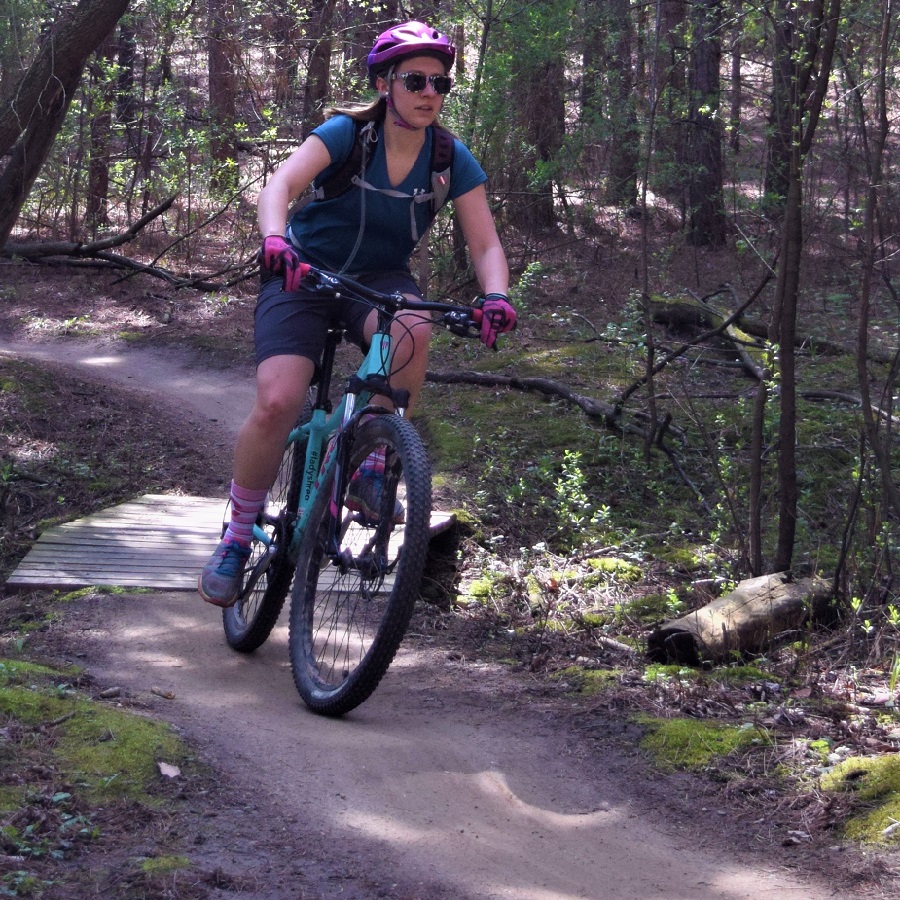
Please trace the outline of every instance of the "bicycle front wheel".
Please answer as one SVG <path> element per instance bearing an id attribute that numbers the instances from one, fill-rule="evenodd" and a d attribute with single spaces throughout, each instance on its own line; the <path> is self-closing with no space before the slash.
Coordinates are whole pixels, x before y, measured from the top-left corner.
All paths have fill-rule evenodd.
<path id="1" fill-rule="evenodd" d="M 412 424 L 394 415 L 379 415 L 360 426 L 354 439 L 343 493 L 336 506 L 332 505 L 333 476 L 320 488 L 301 548 L 293 590 L 289 630 L 289 650 L 294 681 L 303 700 L 314 712 L 340 717 L 366 700 L 374 691 L 393 660 L 408 625 L 418 593 L 428 545 L 431 501 L 430 473 L 426 452 Z M 384 472 L 362 504 L 352 478 L 375 452 L 384 457 Z"/>
<path id="2" fill-rule="evenodd" d="M 223 610 L 223 624 L 227 642 L 235 650 L 248 653 L 256 650 L 267 640 L 279 616 L 290 587 L 294 567 L 287 552 L 298 507 L 307 440 L 303 438 L 287 445 L 275 482 L 268 495 L 265 507 L 258 522 L 269 538 L 268 546 L 260 541 L 253 541 L 250 558 L 245 570 L 238 600 L 233 606 Z"/>

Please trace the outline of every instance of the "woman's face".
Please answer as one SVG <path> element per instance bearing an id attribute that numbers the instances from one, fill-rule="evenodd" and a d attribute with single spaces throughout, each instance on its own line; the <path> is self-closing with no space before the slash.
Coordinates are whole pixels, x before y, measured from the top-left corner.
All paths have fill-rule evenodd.
<path id="1" fill-rule="evenodd" d="M 420 56 L 403 59 L 395 68 L 392 79 L 389 84 L 383 77 L 378 79 L 378 88 L 383 93 L 388 92 L 399 115 L 405 122 L 416 128 L 423 128 L 433 123 L 442 108 L 443 95 L 437 93 L 430 81 L 426 81 L 422 89 L 414 92 L 406 89 L 404 77 L 407 73 L 417 73 L 428 77 L 435 76 L 444 76 L 447 72 L 440 60 L 430 56 Z"/>

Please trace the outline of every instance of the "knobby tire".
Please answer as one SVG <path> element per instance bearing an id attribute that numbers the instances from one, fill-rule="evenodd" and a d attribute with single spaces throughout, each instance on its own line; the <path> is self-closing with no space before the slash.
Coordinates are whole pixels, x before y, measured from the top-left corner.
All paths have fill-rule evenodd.
<path id="1" fill-rule="evenodd" d="M 286 551 L 294 518 L 298 507 L 307 441 L 302 439 L 287 446 L 274 484 L 267 498 L 266 507 L 258 522 L 273 541 L 268 549 L 261 541 L 253 541 L 251 555 L 244 573 L 239 599 L 233 606 L 223 610 L 223 624 L 227 642 L 235 650 L 247 653 L 255 651 L 267 640 L 279 616 L 290 588 L 294 567 Z M 300 421 L 307 421 L 309 412 L 308 407 Z M 267 552 L 271 558 L 266 561 Z"/>
<path id="2" fill-rule="evenodd" d="M 386 452 L 386 469 L 378 523 L 345 506 L 346 490 L 340 499 L 341 521 L 338 530 L 343 563 L 337 566 L 325 543 L 335 532 L 331 502 L 333 477 L 323 485 L 313 507 L 299 555 L 290 611 L 289 652 L 295 685 L 305 703 L 315 712 L 330 716 L 342 716 L 366 700 L 377 687 L 391 663 L 405 634 L 419 590 L 428 546 L 431 505 L 430 471 L 426 452 L 412 424 L 396 415 L 379 415 L 359 427 L 353 441 L 345 483 L 372 451 L 380 448 Z M 392 524 L 396 498 L 405 506 L 405 524 Z"/>

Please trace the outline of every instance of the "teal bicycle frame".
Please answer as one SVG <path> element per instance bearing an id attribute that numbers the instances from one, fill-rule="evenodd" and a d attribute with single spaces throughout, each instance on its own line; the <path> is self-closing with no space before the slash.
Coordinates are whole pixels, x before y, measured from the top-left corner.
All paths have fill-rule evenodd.
<path id="1" fill-rule="evenodd" d="M 373 394 L 372 390 L 364 389 L 357 393 L 346 390 L 335 410 L 329 414 L 325 407 L 333 353 L 341 337 L 333 334 L 328 337 L 333 343 L 329 349 L 326 370 L 319 385 L 319 394 L 309 422 L 297 426 L 290 433 L 286 444 L 294 443 L 307 436 L 307 441 L 299 505 L 291 539 L 287 549 L 290 556 L 296 556 L 309 514 L 321 485 L 330 483 L 331 470 L 336 465 L 338 441 L 328 442 L 336 432 L 345 430 L 352 423 L 359 400 L 363 401 L 363 412 L 369 411 L 368 401 Z M 355 376 L 358 383 L 367 384 L 372 378 L 388 379 L 393 340 L 390 334 L 379 330 L 374 335 L 368 351 Z M 257 524 L 254 528 L 254 538 L 269 546 L 272 538 Z M 396 409 L 396 414 L 403 416 L 403 407 Z M 334 484 L 338 487 L 339 479 L 335 479 Z M 326 455 L 322 461 L 323 448 Z"/>
<path id="2" fill-rule="evenodd" d="M 234 650 L 253 652 L 269 637 L 292 585 L 288 644 L 293 676 L 300 695 L 314 711 L 340 716 L 368 698 L 391 663 L 409 622 L 424 567 L 431 511 L 431 483 L 426 450 L 412 425 L 401 419 L 410 402 L 409 391 L 390 385 L 390 369 L 399 312 L 437 312 L 436 323 L 460 336 L 477 337 L 480 333 L 480 309 L 409 299 L 399 293 L 383 294 L 343 276 L 303 266 L 304 286 L 327 297 L 351 299 L 368 304 L 377 314 L 377 327 L 361 364 L 346 382 L 342 397 L 333 410 L 330 399 L 337 349 L 346 334 L 339 324 L 328 330 L 312 404 L 308 399 L 300 423 L 291 430 L 270 503 L 254 527 L 255 539 L 237 603 L 222 613 L 227 640 Z M 363 463 L 378 452 L 384 460 L 383 472 L 361 475 L 362 494 L 351 494 L 352 474 L 363 473 Z M 374 484 L 378 499 L 371 501 L 364 492 Z"/>

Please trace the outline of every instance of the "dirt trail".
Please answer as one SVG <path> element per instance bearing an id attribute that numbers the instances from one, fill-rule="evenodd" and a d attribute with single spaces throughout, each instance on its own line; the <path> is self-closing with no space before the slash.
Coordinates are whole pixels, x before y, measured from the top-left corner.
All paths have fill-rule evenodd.
<path id="1" fill-rule="evenodd" d="M 534 898 L 671 898 L 806 898 L 836 896 L 833 885 L 788 874 L 773 859 L 733 859 L 722 848 L 721 819 L 715 811 L 697 810 L 694 823 L 649 807 L 639 787 L 615 773 L 627 770 L 627 762 L 599 755 L 574 726 L 567 707 L 530 695 L 522 679 L 491 667 L 458 662 L 414 635 L 371 700 L 341 721 L 325 720 L 305 711 L 294 689 L 288 665 L 284 621 L 262 649 L 249 658 L 230 651 L 224 643 L 219 613 L 191 593 L 88 598 L 75 613 L 73 624 L 87 656 L 80 660 L 101 683 L 119 685 L 180 727 L 239 790 L 266 807 L 310 865 L 305 886 L 272 882 L 266 897 Z M 80 373 L 167 398 L 195 410 L 230 440 L 250 404 L 252 389 L 249 375 L 210 373 L 177 355 L 71 343 L 48 346 L 0 344 L 0 351 L 79 366 Z M 233 864 L 253 862 L 242 841 L 252 836 L 234 835 Z M 153 685 L 175 693 L 168 703 L 150 693 Z M 321 872 L 310 895 L 310 872 Z"/>

